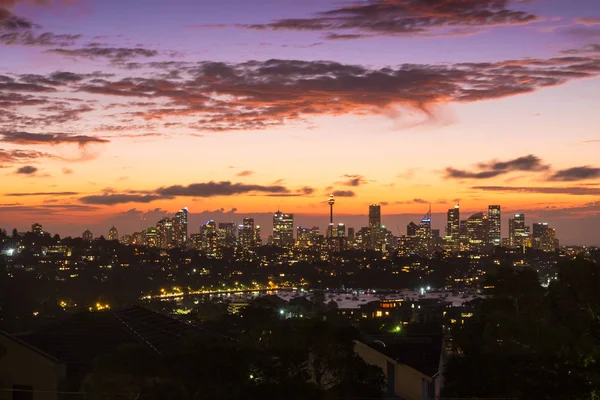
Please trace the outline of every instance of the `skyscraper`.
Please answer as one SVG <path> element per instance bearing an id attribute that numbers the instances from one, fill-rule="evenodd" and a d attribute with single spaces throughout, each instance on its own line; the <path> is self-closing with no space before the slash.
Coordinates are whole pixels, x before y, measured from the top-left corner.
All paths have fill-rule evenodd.
<path id="1" fill-rule="evenodd" d="M 525 214 L 515 214 L 513 219 L 509 219 L 509 246 L 515 248 L 529 247 L 529 227 L 525 225 Z"/>
<path id="2" fill-rule="evenodd" d="M 467 237 L 468 241 L 469 249 L 472 251 L 477 251 L 481 249 L 487 242 L 487 230 L 488 221 L 487 217 L 483 212 L 479 212 L 472 215 L 467 219 L 466 224 Z"/>
<path id="3" fill-rule="evenodd" d="M 186 247 L 188 238 L 188 208 L 186 207 L 178 211 L 173 219 L 173 244 L 178 247 Z"/>
<path id="4" fill-rule="evenodd" d="M 489 205 L 488 210 L 488 243 L 494 246 L 501 246 L 501 205 Z"/>
<path id="5" fill-rule="evenodd" d="M 220 240 L 219 246 L 224 247 L 234 247 L 236 240 L 236 224 L 233 222 L 220 222 L 218 225 L 218 236 Z"/>
<path id="6" fill-rule="evenodd" d="M 381 250 L 383 240 L 383 236 L 381 228 L 381 209 L 380 205 L 376 204 L 369 205 L 368 228 L 368 232 L 369 234 L 367 244 L 367 249 Z"/>
<path id="7" fill-rule="evenodd" d="M 216 224 L 214 220 L 210 220 L 203 224 L 200 228 L 201 242 L 201 246 L 206 255 L 211 257 L 215 257 L 217 252 L 217 228 Z"/>
<path id="8" fill-rule="evenodd" d="M 116 228 L 114 226 L 110 228 L 108 235 L 108 240 L 118 240 L 119 238 L 118 232 Z"/>
<path id="9" fill-rule="evenodd" d="M 447 215 L 446 238 L 450 245 L 453 250 L 458 250 L 460 243 L 460 211 L 458 203 L 455 207 L 448 210 Z"/>
<path id="10" fill-rule="evenodd" d="M 431 245 L 431 207 L 422 219 L 419 224 L 416 233 L 418 244 L 418 249 L 421 251 L 426 253 L 429 252 Z"/>
<path id="11" fill-rule="evenodd" d="M 417 236 L 417 232 L 419 228 L 419 226 L 413 222 L 410 222 L 407 226 L 406 230 L 406 234 L 407 236 L 412 238 Z"/>
<path id="12" fill-rule="evenodd" d="M 244 218 L 242 225 L 238 226 L 238 231 L 239 239 L 241 247 L 246 248 L 246 249 L 255 247 L 256 241 L 256 236 L 254 222 L 254 218 Z"/>
<path id="13" fill-rule="evenodd" d="M 532 241 L 533 247 L 539 250 L 546 251 L 546 252 L 553 251 L 558 247 L 558 241 L 556 238 L 556 234 L 555 230 L 549 227 L 547 223 L 534 223 L 532 226 Z"/>
<path id="14" fill-rule="evenodd" d="M 273 234 L 272 241 L 275 246 L 284 247 L 292 247 L 294 243 L 293 235 L 294 225 L 293 220 L 294 222 L 293 214 L 284 214 L 278 210 L 273 217 Z"/>
<path id="15" fill-rule="evenodd" d="M 369 228 L 373 229 L 374 230 L 378 230 L 381 226 L 381 209 L 380 205 L 374 204 L 373 204 L 369 206 Z"/>
<path id="16" fill-rule="evenodd" d="M 87 230 L 83 232 L 82 237 L 84 241 L 86 241 L 91 242 L 93 239 L 93 235 L 91 231 L 89 230 Z"/>
<path id="17" fill-rule="evenodd" d="M 31 232 L 37 235 L 41 235 L 43 234 L 43 230 L 42 225 L 38 223 L 34 223 L 31 228 Z"/>
<path id="18" fill-rule="evenodd" d="M 157 222 L 156 228 L 157 234 L 157 242 L 156 246 L 164 249 L 173 247 L 173 240 L 174 236 L 173 227 L 173 220 L 170 218 L 164 218 Z"/>

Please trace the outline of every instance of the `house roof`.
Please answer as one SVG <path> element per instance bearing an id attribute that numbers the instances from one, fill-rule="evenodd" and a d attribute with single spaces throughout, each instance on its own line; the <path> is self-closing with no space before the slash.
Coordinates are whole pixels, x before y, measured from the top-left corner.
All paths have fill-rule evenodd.
<path id="1" fill-rule="evenodd" d="M 54 357 L 46 353 L 24 341 L 15 336 L 3 331 L 0 331 L 0 335 L 8 339 L 17 343 L 22 346 L 43 357 L 55 363 L 59 363 L 60 361 Z"/>
<path id="2" fill-rule="evenodd" d="M 429 377 L 433 377 L 438 373 L 443 347 L 443 335 L 412 335 L 410 336 L 396 337 L 388 336 L 373 338 L 365 343 L 374 349 L 387 356 L 393 359 L 398 363 L 404 364 L 409 366 Z"/>
<path id="3" fill-rule="evenodd" d="M 63 321 L 53 323 L 36 331 L 18 336 L 20 340 L 41 351 L 67 364 L 90 365 L 98 355 L 110 353 L 125 343 L 136 343 L 160 354 L 168 353 L 178 348 L 181 339 L 189 333 L 197 331 L 197 327 L 138 306 L 100 312 L 86 312 L 75 314 Z"/>

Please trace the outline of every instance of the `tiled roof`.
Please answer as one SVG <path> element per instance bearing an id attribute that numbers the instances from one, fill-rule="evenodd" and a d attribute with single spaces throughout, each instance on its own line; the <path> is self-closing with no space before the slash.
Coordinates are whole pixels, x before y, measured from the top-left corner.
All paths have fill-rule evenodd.
<path id="1" fill-rule="evenodd" d="M 192 325 L 149 310 L 141 307 L 130 307 L 121 309 L 99 312 L 85 312 L 72 315 L 67 320 L 51 324 L 31 333 L 20 335 L 19 339 L 38 349 L 67 364 L 90 365 L 98 355 L 110 353 L 124 343 L 136 343 L 146 347 L 150 350 L 162 354 L 170 352 L 177 348 L 182 338 L 198 329 Z"/>
<path id="2" fill-rule="evenodd" d="M 377 339 L 364 343 L 402 364 L 405 364 L 415 369 L 425 375 L 431 377 L 438 373 L 439 366 L 443 348 L 443 335 L 411 335 L 413 336 L 396 337 L 388 336 L 384 337 L 372 338 Z"/>

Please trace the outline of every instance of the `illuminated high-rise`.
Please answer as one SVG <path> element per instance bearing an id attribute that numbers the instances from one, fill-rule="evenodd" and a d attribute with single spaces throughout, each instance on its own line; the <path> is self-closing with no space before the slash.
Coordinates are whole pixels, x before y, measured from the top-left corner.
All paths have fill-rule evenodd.
<path id="1" fill-rule="evenodd" d="M 186 207 L 178 211 L 173 219 L 173 245 L 177 247 L 186 247 L 188 238 L 188 208 Z"/>
<path id="2" fill-rule="evenodd" d="M 294 219 L 293 214 L 284 214 L 278 210 L 273 217 L 273 232 L 272 241 L 273 245 L 281 247 L 292 247 L 294 243 L 293 233 Z"/>
<path id="3" fill-rule="evenodd" d="M 218 229 L 217 233 L 219 245 L 221 247 L 234 247 L 236 240 L 236 224 L 233 222 L 220 222 L 218 225 Z"/>
<path id="4" fill-rule="evenodd" d="M 381 206 L 377 204 L 369 204 L 368 225 L 368 233 L 367 248 L 375 250 L 381 250 L 383 241 L 383 233 L 381 227 Z"/>
<path id="5" fill-rule="evenodd" d="M 369 206 L 369 228 L 370 228 L 374 230 L 378 230 L 381 226 L 381 209 L 380 205 L 376 204 L 373 204 Z"/>
<path id="6" fill-rule="evenodd" d="M 173 247 L 174 243 L 174 237 L 173 220 L 170 218 L 164 218 L 157 222 L 156 229 L 158 238 L 157 239 L 157 247 L 165 249 Z"/>
<path id="7" fill-rule="evenodd" d="M 142 240 L 144 245 L 150 247 L 159 247 L 160 235 L 158 229 L 153 227 L 150 227 L 143 232 L 143 240 Z"/>
<path id="8" fill-rule="evenodd" d="M 465 221 L 467 239 L 469 248 L 471 251 L 475 251 L 479 250 L 486 244 L 487 240 L 487 232 L 488 218 L 483 212 L 479 212 L 472 215 Z"/>
<path id="9" fill-rule="evenodd" d="M 83 232 L 82 237 L 84 241 L 86 241 L 91 242 L 93 239 L 93 235 L 91 231 L 89 230 L 87 230 Z"/>
<path id="10" fill-rule="evenodd" d="M 501 205 L 488 205 L 488 243 L 494 246 L 501 246 Z"/>
<path id="11" fill-rule="evenodd" d="M 43 234 L 43 230 L 42 225 L 38 223 L 34 223 L 31 228 L 31 232 L 37 235 L 41 235 Z"/>
<path id="12" fill-rule="evenodd" d="M 429 253 L 431 246 L 431 234 L 432 236 L 431 227 L 431 206 L 428 211 L 425 215 L 421 220 L 415 233 L 417 241 L 417 250 L 421 253 Z"/>
<path id="13" fill-rule="evenodd" d="M 201 246 L 206 255 L 212 257 L 216 256 L 217 248 L 217 228 L 216 224 L 214 220 L 210 220 L 203 224 L 200 228 L 201 242 Z"/>
<path id="14" fill-rule="evenodd" d="M 238 228 L 238 234 L 239 238 L 240 246 L 247 249 L 255 247 L 256 243 L 256 235 L 254 222 L 254 218 L 244 218 L 242 224 Z"/>
<path id="15" fill-rule="evenodd" d="M 446 238 L 450 245 L 453 250 L 458 250 L 460 245 L 460 211 L 458 203 L 454 208 L 449 209 L 447 213 Z"/>
<path id="16" fill-rule="evenodd" d="M 525 214 L 515 214 L 513 219 L 509 219 L 509 246 L 515 248 L 519 248 L 530 247 L 529 227 L 525 225 Z"/>
<path id="17" fill-rule="evenodd" d="M 115 226 L 111 227 L 108 233 L 108 240 L 119 240 L 118 230 L 114 227 Z"/>
<path id="18" fill-rule="evenodd" d="M 547 252 L 556 250 L 558 247 L 558 241 L 556 238 L 556 234 L 555 230 L 549 227 L 547 223 L 534 223 L 532 226 L 532 242 L 534 248 Z"/>

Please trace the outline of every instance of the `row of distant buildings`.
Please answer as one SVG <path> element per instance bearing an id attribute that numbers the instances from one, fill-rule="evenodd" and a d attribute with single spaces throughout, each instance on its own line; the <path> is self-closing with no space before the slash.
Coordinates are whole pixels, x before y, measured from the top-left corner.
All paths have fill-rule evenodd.
<path id="1" fill-rule="evenodd" d="M 445 235 L 440 236 L 440 229 L 431 229 L 431 209 L 418 224 L 410 222 L 407 227 L 406 235 L 399 238 L 399 246 L 408 252 L 425 253 L 441 250 L 453 252 L 464 251 L 481 251 L 491 247 L 500 246 L 517 249 L 534 248 L 545 251 L 553 251 L 559 247 L 559 242 L 556 236 L 556 231 L 545 222 L 533 223 L 533 230 L 525 223 L 525 213 L 515 214 L 513 218 L 509 219 L 508 237 L 501 237 L 502 220 L 501 205 L 489 205 L 487 213 L 479 212 L 471 215 L 466 219 L 461 219 L 460 206 L 456 206 L 448 210 Z"/>
<path id="2" fill-rule="evenodd" d="M 500 205 L 489 205 L 487 213 L 479 212 L 461 220 L 460 205 L 448 209 L 445 233 L 443 237 L 438 229 L 432 229 L 431 207 L 418 224 L 412 222 L 407 225 L 405 235 L 395 236 L 381 222 L 381 206 L 377 204 L 369 205 L 368 225 L 357 230 L 342 223 L 333 224 L 333 207 L 335 200 L 330 195 L 330 223 L 323 234 L 318 226 L 309 227 L 295 226 L 294 214 L 284 213 L 279 210 L 273 214 L 273 229 L 265 243 L 282 248 L 293 248 L 318 252 L 323 251 L 337 251 L 348 249 L 381 251 L 385 253 L 393 251 L 426 255 L 438 252 L 482 251 L 498 246 L 516 249 L 534 248 L 545 251 L 552 251 L 560 247 L 555 231 L 544 222 L 534 223 L 531 228 L 525 221 L 525 214 L 516 214 L 509 220 L 508 237 L 502 237 L 502 214 Z M 217 222 L 210 220 L 201 225 L 197 233 L 188 234 L 188 208 L 182 208 L 172 217 L 161 218 L 155 225 L 138 232 L 120 237 L 115 227 L 109 229 L 108 240 L 120 240 L 123 244 L 140 245 L 165 249 L 178 247 L 200 249 L 209 255 L 218 255 L 223 248 L 252 249 L 263 244 L 261 228 L 253 218 L 244 218 L 241 224 L 233 222 Z M 87 229 L 82 236 L 87 241 L 93 240 L 93 234 Z M 41 225 L 33 224 L 32 232 L 42 232 Z"/>

